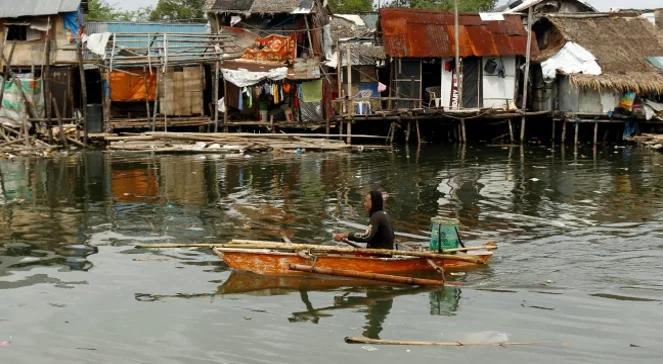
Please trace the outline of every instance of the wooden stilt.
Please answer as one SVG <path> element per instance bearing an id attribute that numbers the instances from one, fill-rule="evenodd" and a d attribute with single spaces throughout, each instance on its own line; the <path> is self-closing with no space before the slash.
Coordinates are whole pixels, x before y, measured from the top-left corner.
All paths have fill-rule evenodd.
<path id="1" fill-rule="evenodd" d="M 347 124 L 347 128 L 346 143 L 349 145 L 351 145 L 352 141 L 352 120 L 349 120 Z"/>
<path id="2" fill-rule="evenodd" d="M 508 127 L 510 143 L 514 143 L 513 123 L 512 119 L 508 119 Z"/>
<path id="3" fill-rule="evenodd" d="M 410 137 L 411 131 L 411 121 L 408 120 L 407 123 L 405 137 L 405 143 L 408 144 L 409 144 Z"/>
<path id="4" fill-rule="evenodd" d="M 81 42 L 77 42 L 77 57 L 79 73 L 79 80 L 80 84 L 81 96 L 80 102 L 81 102 L 80 110 L 82 118 L 83 132 L 83 144 L 87 147 L 88 139 L 87 110 L 87 88 L 85 70 L 83 64 L 82 47 Z"/>
<path id="5" fill-rule="evenodd" d="M 553 145 L 555 142 L 555 136 L 556 122 L 553 118 L 552 123 L 552 128 L 551 139 Z"/>
<path id="6" fill-rule="evenodd" d="M 57 102 L 54 97 L 50 97 L 52 98 L 48 101 L 53 103 L 54 110 L 56 117 L 58 121 L 58 125 L 60 130 L 60 140 L 63 145 L 63 146 L 67 147 L 67 140 L 64 129 L 62 119 Z"/>
<path id="7" fill-rule="evenodd" d="M 461 119 L 461 126 L 462 138 L 462 142 L 465 143 L 467 142 L 466 127 L 465 123 L 465 119 Z"/>
<path id="8" fill-rule="evenodd" d="M 149 86 L 147 76 L 147 69 L 144 65 L 143 70 L 143 80 L 145 91 L 145 102 L 147 119 L 150 120 L 151 112 L 150 113 L 149 94 Z"/>
<path id="9" fill-rule="evenodd" d="M 219 78 L 220 66 L 218 60 L 215 64 L 215 68 L 213 88 L 213 92 L 214 98 L 213 102 L 214 112 L 214 132 L 217 133 L 218 131 L 218 125 L 219 115 L 218 111 L 219 89 Z"/>
<path id="10" fill-rule="evenodd" d="M 574 129 L 574 144 L 577 145 L 578 143 L 579 125 L 579 123 L 577 122 L 575 122 Z"/>
<path id="11" fill-rule="evenodd" d="M 420 131 L 419 120 L 417 120 L 415 121 L 416 125 L 417 141 L 417 145 L 420 145 L 421 143 L 421 136 Z"/>
<path id="12" fill-rule="evenodd" d="M 225 108 L 223 118 L 224 116 L 224 132 L 228 132 L 228 117 L 229 109 L 227 93 L 227 84 L 225 78 L 223 82 L 224 92 L 224 106 Z"/>
<path id="13" fill-rule="evenodd" d="M 561 143 L 564 144 L 566 140 L 566 139 L 567 121 L 565 119 L 562 124 L 562 130 L 561 139 Z"/>
<path id="14" fill-rule="evenodd" d="M 598 123 L 595 122 L 594 125 L 593 141 L 593 145 L 597 145 L 598 139 Z"/>
<path id="15" fill-rule="evenodd" d="M 520 139 L 520 143 L 523 144 L 525 140 L 525 135 L 526 121 L 526 117 L 524 116 L 522 116 L 521 120 Z"/>

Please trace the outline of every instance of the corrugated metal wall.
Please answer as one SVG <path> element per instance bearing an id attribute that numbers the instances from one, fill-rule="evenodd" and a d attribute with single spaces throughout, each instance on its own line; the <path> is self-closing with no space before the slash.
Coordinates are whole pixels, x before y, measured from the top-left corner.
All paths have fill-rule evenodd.
<path id="1" fill-rule="evenodd" d="M 87 34 L 104 32 L 121 33 L 209 33 L 210 29 L 207 23 L 169 23 L 147 22 L 140 23 L 124 22 L 88 22 L 86 24 Z"/>

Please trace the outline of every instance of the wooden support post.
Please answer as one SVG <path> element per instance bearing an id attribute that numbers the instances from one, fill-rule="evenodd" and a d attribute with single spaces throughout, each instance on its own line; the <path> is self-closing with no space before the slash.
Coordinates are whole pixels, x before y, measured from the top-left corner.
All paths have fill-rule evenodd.
<path id="1" fill-rule="evenodd" d="M 339 120 L 338 124 L 339 128 L 339 133 L 338 137 L 340 141 L 341 140 L 343 139 L 343 130 L 344 120 Z"/>
<path id="2" fill-rule="evenodd" d="M 104 99 L 103 103 L 104 123 L 104 129 L 110 129 L 111 111 L 111 73 L 109 68 L 105 73 L 105 78 Z"/>
<path id="3" fill-rule="evenodd" d="M 576 121 L 574 124 L 574 144 L 577 145 L 578 143 L 579 125 L 578 121 L 577 123 Z"/>
<path id="4" fill-rule="evenodd" d="M 564 144 L 566 140 L 567 120 L 563 120 L 562 129 L 561 139 L 561 143 Z"/>
<path id="5" fill-rule="evenodd" d="M 160 95 L 160 88 L 161 88 L 160 84 L 161 76 L 160 78 L 161 73 L 157 71 L 156 74 L 156 86 L 155 97 L 154 106 L 152 112 L 152 132 L 156 132 L 156 122 L 158 111 Z"/>
<path id="6" fill-rule="evenodd" d="M 510 143 L 513 143 L 514 141 L 513 125 L 513 121 L 512 119 L 508 119 L 508 127 L 509 137 Z"/>
<path id="7" fill-rule="evenodd" d="M 526 117 L 523 115 L 521 119 L 520 138 L 520 143 L 523 144 L 525 139 L 526 120 Z"/>
<path id="8" fill-rule="evenodd" d="M 593 145 L 596 146 L 598 141 L 598 123 L 596 122 L 595 121 L 594 126 L 593 141 Z"/>
<path id="9" fill-rule="evenodd" d="M 219 89 L 219 81 L 220 65 L 218 60 L 215 64 L 215 68 L 213 88 L 213 95 L 214 119 L 214 132 L 217 133 L 218 131 L 219 112 L 218 111 Z"/>
<path id="10" fill-rule="evenodd" d="M 223 117 L 224 123 L 223 121 L 224 128 L 224 132 L 228 132 L 228 116 L 229 110 L 227 92 L 227 84 L 225 79 L 225 77 L 223 81 L 224 91 L 224 108 L 225 108 Z"/>
<path id="11" fill-rule="evenodd" d="M 461 127 L 461 134 L 462 132 L 461 138 L 463 143 L 467 143 L 466 127 L 465 123 L 465 119 L 461 119 L 460 123 Z"/>
<path id="12" fill-rule="evenodd" d="M 143 68 L 143 80 L 145 91 L 145 102 L 147 119 L 150 120 L 151 116 L 149 100 L 149 86 L 147 76 L 147 68 L 145 65 Z"/>
<path id="13" fill-rule="evenodd" d="M 60 133 L 60 142 L 61 142 L 63 146 L 67 147 L 67 140 L 64 129 L 61 114 L 60 116 L 59 108 L 57 104 L 57 102 L 54 97 L 49 98 L 49 102 L 52 102 L 57 120 L 58 120 L 58 124 Z"/>
<path id="14" fill-rule="evenodd" d="M 352 141 L 351 142 L 352 136 L 352 125 L 353 119 L 350 119 L 347 124 L 347 128 L 346 143 L 349 145 L 351 145 Z"/>
<path id="15" fill-rule="evenodd" d="M 405 143 L 408 144 L 409 144 L 411 129 L 411 120 L 408 120 L 407 123 L 405 137 Z"/>
<path id="16" fill-rule="evenodd" d="M 533 12 L 533 6 L 531 6 L 528 11 L 527 30 L 526 58 L 523 88 L 523 102 L 520 108 L 524 111 L 528 110 L 527 109 L 527 105 L 528 89 L 530 66 L 531 54 L 532 32 Z M 524 113 L 521 120 L 520 143 L 524 143 L 525 137 L 526 118 Z"/>
<path id="17" fill-rule="evenodd" d="M 347 110 L 347 114 L 350 115 L 354 114 L 353 98 L 352 91 L 352 76 L 351 72 L 352 70 L 351 53 L 351 49 L 349 43 L 346 46 L 347 70 L 347 95 L 349 104 Z"/>
<path id="18" fill-rule="evenodd" d="M 417 145 L 421 145 L 421 136 L 420 131 L 419 120 L 417 120 L 415 121 L 416 125 L 417 141 Z"/>
<path id="19" fill-rule="evenodd" d="M 553 118 L 552 123 L 552 128 L 551 139 L 553 146 L 555 142 L 556 132 L 555 134 L 556 128 L 556 122 Z"/>

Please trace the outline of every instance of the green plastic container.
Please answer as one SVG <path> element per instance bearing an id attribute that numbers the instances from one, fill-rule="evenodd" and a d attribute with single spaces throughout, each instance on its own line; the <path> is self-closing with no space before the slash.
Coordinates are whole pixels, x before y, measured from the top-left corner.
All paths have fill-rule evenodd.
<path id="1" fill-rule="evenodd" d="M 445 250 L 458 248 L 460 239 L 458 235 L 459 227 L 459 221 L 453 218 L 433 217 L 431 220 L 431 238 L 429 246 L 429 251 L 441 252 Z"/>

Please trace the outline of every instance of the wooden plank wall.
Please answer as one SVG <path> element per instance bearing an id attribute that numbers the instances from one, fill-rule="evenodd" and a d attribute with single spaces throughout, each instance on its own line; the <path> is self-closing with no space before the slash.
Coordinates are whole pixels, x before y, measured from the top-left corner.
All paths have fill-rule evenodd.
<path id="1" fill-rule="evenodd" d="M 203 108 L 203 90 L 204 82 L 203 73 L 200 66 L 193 66 L 175 69 L 171 69 L 166 73 L 160 86 L 160 100 L 162 113 L 171 116 L 180 116 L 201 115 Z"/>

